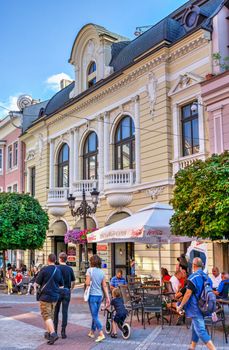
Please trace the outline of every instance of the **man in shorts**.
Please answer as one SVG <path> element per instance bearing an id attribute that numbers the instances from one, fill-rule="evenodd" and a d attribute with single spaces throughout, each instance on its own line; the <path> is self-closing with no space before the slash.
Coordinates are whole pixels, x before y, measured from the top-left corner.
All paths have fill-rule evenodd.
<path id="1" fill-rule="evenodd" d="M 56 304 L 59 298 L 59 288 L 64 286 L 63 278 L 60 270 L 55 266 L 56 256 L 53 254 L 49 254 L 48 259 L 48 266 L 44 267 L 39 273 L 36 279 L 36 283 L 40 286 L 40 294 L 38 291 L 38 298 L 40 306 L 41 315 L 44 321 L 45 325 L 47 331 L 45 333 L 45 337 L 48 341 L 49 346 L 50 345 L 54 344 L 58 337 L 57 333 L 55 332 L 53 323 L 54 317 L 54 312 Z"/>

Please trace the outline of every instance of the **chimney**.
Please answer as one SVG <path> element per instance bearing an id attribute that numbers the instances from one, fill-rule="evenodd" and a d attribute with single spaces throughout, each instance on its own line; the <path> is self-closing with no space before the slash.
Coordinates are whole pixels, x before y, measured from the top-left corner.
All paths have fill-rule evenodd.
<path id="1" fill-rule="evenodd" d="M 60 81 L 60 88 L 61 90 L 68 86 L 70 84 L 71 84 L 72 81 L 71 80 L 63 79 Z"/>

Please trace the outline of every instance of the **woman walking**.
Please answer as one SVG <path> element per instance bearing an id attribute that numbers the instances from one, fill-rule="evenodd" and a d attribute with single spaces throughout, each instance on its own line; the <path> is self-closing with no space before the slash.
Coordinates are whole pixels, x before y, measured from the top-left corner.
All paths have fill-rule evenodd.
<path id="1" fill-rule="evenodd" d="M 105 337 L 102 328 L 102 324 L 99 319 L 99 312 L 103 297 L 103 291 L 106 299 L 106 307 L 110 307 L 110 301 L 107 287 L 106 282 L 105 275 L 101 268 L 101 258 L 97 255 L 93 255 L 90 259 L 90 267 L 87 271 L 86 276 L 86 286 L 90 286 L 89 298 L 88 301 L 91 314 L 92 318 L 92 324 L 91 329 L 88 335 L 91 338 L 95 338 L 95 331 L 98 330 L 99 334 L 95 341 L 100 342 L 105 339 Z"/>
<path id="2" fill-rule="evenodd" d="M 8 294 L 13 294 L 13 281 L 12 268 L 10 265 L 7 270 L 6 277 L 6 282 L 8 289 Z"/>

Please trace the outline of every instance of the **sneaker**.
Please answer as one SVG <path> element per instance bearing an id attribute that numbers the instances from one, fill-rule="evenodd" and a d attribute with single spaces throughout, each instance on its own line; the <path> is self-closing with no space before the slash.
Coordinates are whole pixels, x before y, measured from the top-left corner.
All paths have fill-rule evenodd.
<path id="1" fill-rule="evenodd" d="M 111 338 L 117 338 L 117 333 L 112 333 L 111 336 Z"/>
<path id="2" fill-rule="evenodd" d="M 61 335 L 62 339 L 66 339 L 67 337 L 65 329 L 66 328 L 62 328 L 61 333 Z"/>
<path id="3" fill-rule="evenodd" d="M 99 335 L 95 341 L 97 343 L 102 341 L 106 339 L 105 338 L 104 333 L 103 335 Z"/>
<path id="4" fill-rule="evenodd" d="M 57 339 L 58 341 L 58 337 L 57 333 L 53 332 L 55 333 L 50 334 L 49 340 L 48 340 L 47 344 L 49 345 L 53 345 L 54 344 Z"/>
<path id="5" fill-rule="evenodd" d="M 18 292 L 18 295 L 22 295 L 22 292 Z"/>
<path id="6" fill-rule="evenodd" d="M 49 332 L 45 332 L 44 334 L 44 338 L 48 340 L 50 339 L 50 333 Z"/>
<path id="7" fill-rule="evenodd" d="M 31 293 L 26 293 L 26 297 L 27 296 Z"/>
<path id="8" fill-rule="evenodd" d="M 94 333 L 90 332 L 88 333 L 88 337 L 89 337 L 93 339 L 95 338 L 95 337 Z"/>

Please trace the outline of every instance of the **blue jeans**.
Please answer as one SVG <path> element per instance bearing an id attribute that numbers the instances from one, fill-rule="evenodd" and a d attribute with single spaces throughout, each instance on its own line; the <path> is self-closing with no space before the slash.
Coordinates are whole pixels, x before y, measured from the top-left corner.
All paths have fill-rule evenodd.
<path id="1" fill-rule="evenodd" d="M 199 338 L 205 343 L 205 344 L 211 340 L 211 339 L 206 329 L 203 317 L 200 317 L 196 318 L 192 318 L 192 341 L 196 343 L 198 342 Z"/>
<path id="2" fill-rule="evenodd" d="M 102 330 L 102 325 L 98 317 L 99 312 L 101 304 L 103 297 L 101 296 L 96 296 L 90 295 L 88 301 L 90 310 L 92 317 L 92 324 L 91 329 L 92 331 L 96 331 L 97 328 L 99 332 L 100 331 Z"/>

